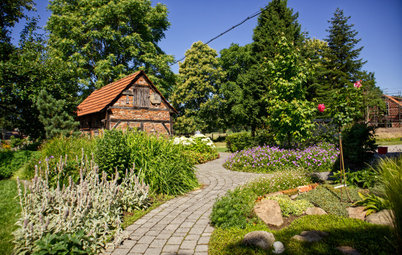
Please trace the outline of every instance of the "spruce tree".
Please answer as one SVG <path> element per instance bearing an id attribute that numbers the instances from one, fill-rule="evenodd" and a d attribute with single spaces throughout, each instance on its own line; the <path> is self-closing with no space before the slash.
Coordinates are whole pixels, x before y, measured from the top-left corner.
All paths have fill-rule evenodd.
<path id="1" fill-rule="evenodd" d="M 66 104 L 65 100 L 57 100 L 44 90 L 39 93 L 37 100 L 37 106 L 39 113 L 39 119 L 44 126 L 47 138 L 51 138 L 60 135 L 68 135 L 74 132 L 75 129 L 79 126 L 78 122 L 74 121 L 73 117 L 68 114 L 64 109 L 64 107 Z"/>
<path id="2" fill-rule="evenodd" d="M 329 34 L 325 40 L 328 44 L 328 48 L 324 54 L 323 63 L 324 69 L 322 76 L 325 81 L 325 84 L 319 88 L 317 92 L 319 97 L 323 98 L 322 101 L 326 101 L 331 100 L 326 96 L 332 93 L 336 93 L 340 89 L 345 87 L 349 84 L 351 84 L 360 79 L 361 75 L 361 69 L 365 62 L 360 57 L 360 53 L 363 47 L 357 47 L 357 45 L 361 39 L 356 38 L 358 32 L 353 29 L 354 24 L 348 24 L 350 17 L 344 16 L 343 10 L 338 8 L 329 22 L 330 26 L 328 30 Z"/>

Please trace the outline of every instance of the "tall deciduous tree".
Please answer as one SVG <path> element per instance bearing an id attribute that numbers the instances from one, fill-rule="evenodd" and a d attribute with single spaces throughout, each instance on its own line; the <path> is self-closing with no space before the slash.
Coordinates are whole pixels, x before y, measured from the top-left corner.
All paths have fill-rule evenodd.
<path id="1" fill-rule="evenodd" d="M 162 4 L 156 4 L 153 8 L 150 0 L 122 0 L 118 1 L 112 0 L 101 1 L 97 0 L 77 1 L 54 0 L 49 3 L 49 8 L 52 12 L 47 24 L 47 28 L 49 32 L 49 43 L 52 55 L 58 57 L 63 61 L 69 62 L 72 68 L 76 68 L 80 79 L 80 84 L 88 88 L 89 92 L 95 88 L 99 88 L 113 81 L 137 70 L 141 69 L 145 71 L 166 97 L 171 92 L 174 75 L 167 64 L 173 61 L 173 57 L 167 55 L 158 47 L 158 43 L 164 36 L 164 32 L 169 26 L 166 6 Z"/>
<path id="2" fill-rule="evenodd" d="M 252 62 L 251 57 L 251 44 L 240 46 L 236 44 L 232 44 L 228 49 L 221 49 L 219 61 L 221 67 L 224 75 L 221 86 L 219 87 L 218 94 L 220 109 L 220 114 L 223 120 L 221 129 L 226 130 L 224 129 L 240 130 L 248 128 L 248 123 L 244 120 L 247 120 L 247 116 L 243 106 L 245 101 L 241 84 L 239 81 L 239 77 L 247 72 Z"/>
<path id="3" fill-rule="evenodd" d="M 278 52 L 276 46 L 281 37 L 286 37 L 287 41 L 295 46 L 300 46 L 304 38 L 300 31 L 300 26 L 297 21 L 298 13 L 294 14 L 292 9 L 287 8 L 287 0 L 272 0 L 262 12 L 258 20 L 258 25 L 254 30 L 251 57 L 253 58 L 252 65 L 246 74 L 239 77 L 239 82 L 243 88 L 244 102 L 243 106 L 247 117 L 247 121 L 254 135 L 256 128 L 263 126 L 262 118 L 268 113 L 266 111 L 267 107 L 266 100 L 262 100 L 262 96 L 266 94 L 271 88 L 266 76 L 261 72 L 261 64 L 265 61 L 273 59 Z"/>
<path id="4" fill-rule="evenodd" d="M 0 3 L 0 30 L 1 28 L 0 35 L 0 61 L 6 61 L 9 55 L 12 51 L 13 47 L 11 43 L 10 30 L 16 23 L 20 21 L 20 19 L 25 17 L 24 11 L 28 10 L 32 10 L 34 5 L 33 0 L 2 0 Z"/>
<path id="5" fill-rule="evenodd" d="M 217 52 L 202 42 L 195 42 L 185 54 L 185 61 L 179 65 L 179 74 L 177 87 L 173 95 L 173 102 L 181 114 L 176 121 L 176 131 L 183 133 L 192 133 L 197 130 L 206 131 L 217 126 L 217 122 L 220 118 L 217 105 L 218 101 L 215 97 L 222 78 L 222 72 L 217 57 Z"/>
<path id="6" fill-rule="evenodd" d="M 312 121 L 313 113 L 315 109 L 312 103 L 306 100 L 306 81 L 311 72 L 310 64 L 301 56 L 300 50 L 287 41 L 284 35 L 277 44 L 277 48 L 278 52 L 272 61 L 270 60 L 263 64 L 264 69 L 262 73 L 266 76 L 270 83 L 270 89 L 264 97 L 267 102 L 267 113 L 266 122 L 270 130 L 274 132 L 274 137 L 277 143 L 282 146 L 288 146 L 305 142 L 310 138 L 313 125 Z"/>

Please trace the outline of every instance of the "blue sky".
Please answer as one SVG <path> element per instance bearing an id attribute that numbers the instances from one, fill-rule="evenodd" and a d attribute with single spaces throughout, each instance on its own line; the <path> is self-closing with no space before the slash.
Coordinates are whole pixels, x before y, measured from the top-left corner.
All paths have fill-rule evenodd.
<path id="1" fill-rule="evenodd" d="M 352 16 L 348 23 L 355 24 L 354 28 L 358 33 L 357 37 L 362 39 L 359 45 L 364 47 L 361 53 L 361 58 L 367 61 L 364 69 L 375 73 L 377 84 L 386 94 L 395 94 L 402 93 L 402 0 L 288 0 L 288 6 L 300 14 L 298 21 L 302 27 L 302 31 L 308 32 L 309 36 L 314 38 L 323 39 L 327 37 L 328 23 L 337 7 L 343 9 L 346 16 Z M 153 4 L 160 2 L 166 5 L 169 11 L 170 28 L 165 32 L 165 38 L 158 44 L 167 54 L 174 55 L 177 60 L 183 57 L 186 50 L 190 48 L 192 43 L 198 41 L 205 42 L 258 11 L 270 1 L 258 0 L 162 0 L 155 1 L 151 0 Z M 252 42 L 253 30 L 257 24 L 257 16 L 211 43 L 210 46 L 219 52 L 222 48 L 228 48 L 233 43 L 244 45 Z M 48 0 L 36 0 L 36 7 L 40 16 L 40 25 L 44 26 L 51 13 L 46 9 Z M 14 43 L 22 27 L 21 23 L 14 28 Z M 174 65 L 171 70 L 178 73 L 178 65 Z"/>

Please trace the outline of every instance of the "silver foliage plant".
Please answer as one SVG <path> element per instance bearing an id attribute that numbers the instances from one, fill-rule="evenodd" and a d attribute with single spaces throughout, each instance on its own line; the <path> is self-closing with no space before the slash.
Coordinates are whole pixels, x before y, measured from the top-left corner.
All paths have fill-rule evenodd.
<path id="1" fill-rule="evenodd" d="M 48 233 L 58 234 L 71 233 L 83 230 L 88 238 L 84 243 L 84 247 L 96 253 L 105 248 L 107 242 L 113 239 L 112 245 L 120 243 L 124 238 L 121 223 L 123 212 L 143 209 L 149 206 L 149 186 L 140 181 L 134 173 L 134 166 L 120 181 L 117 173 L 109 182 L 105 173 L 103 171 L 101 179 L 98 171 L 98 167 L 93 160 L 88 161 L 82 157 L 80 163 L 80 179 L 76 185 L 69 176 L 69 184 L 61 187 L 58 179 L 56 188 L 49 185 L 49 165 L 42 175 L 40 168 L 36 167 L 35 177 L 29 182 L 24 182 L 22 186 L 18 179 L 18 187 L 21 209 L 21 215 L 16 224 L 20 227 L 14 232 L 15 240 L 15 254 L 31 254 L 35 248 L 34 243 Z M 67 156 L 65 160 L 61 159 L 55 170 L 61 173 L 67 161 Z"/>

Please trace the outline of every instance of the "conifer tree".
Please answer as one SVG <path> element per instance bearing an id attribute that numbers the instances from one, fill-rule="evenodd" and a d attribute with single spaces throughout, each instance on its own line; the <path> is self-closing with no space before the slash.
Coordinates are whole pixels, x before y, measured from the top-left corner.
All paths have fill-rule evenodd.
<path id="1" fill-rule="evenodd" d="M 218 88 L 222 78 L 222 72 L 217 57 L 217 52 L 202 42 L 195 42 L 185 54 L 185 58 L 184 62 L 179 64 L 179 72 L 178 83 L 173 95 L 173 103 L 181 115 L 177 118 L 175 128 L 178 132 L 187 134 L 192 133 L 197 130 L 206 131 L 216 126 L 219 118 L 217 107 L 218 100 L 214 99 L 216 95 Z"/>
<path id="2" fill-rule="evenodd" d="M 60 135 L 67 135 L 73 133 L 76 128 L 78 127 L 79 123 L 75 121 L 72 116 L 71 116 L 63 109 L 66 104 L 65 100 L 57 100 L 44 90 L 39 93 L 36 104 L 39 112 L 39 119 L 44 126 L 47 138 L 51 138 Z"/>
<path id="3" fill-rule="evenodd" d="M 361 69 L 365 62 L 360 57 L 360 53 L 363 47 L 357 47 L 357 45 L 361 39 L 356 38 L 358 32 L 353 29 L 354 24 L 348 24 L 350 17 L 344 16 L 343 10 L 338 8 L 329 22 L 330 26 L 328 30 L 329 34 L 325 40 L 328 44 L 327 50 L 324 54 L 323 63 L 324 68 L 322 74 L 321 74 L 325 82 L 317 91 L 319 97 L 323 98 L 323 101 L 331 100 L 327 96 L 332 93 L 336 93 L 340 89 L 351 84 L 360 79 L 361 75 Z"/>

